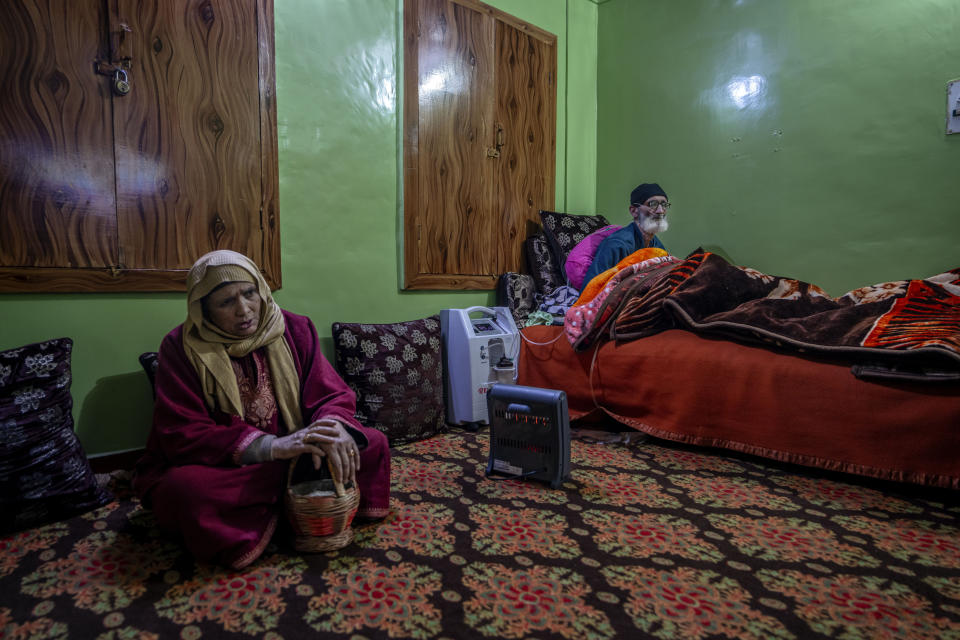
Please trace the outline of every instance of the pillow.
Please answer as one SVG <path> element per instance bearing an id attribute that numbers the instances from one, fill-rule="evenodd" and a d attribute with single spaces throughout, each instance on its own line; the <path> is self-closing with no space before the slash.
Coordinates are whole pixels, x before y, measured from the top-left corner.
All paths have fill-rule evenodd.
<path id="1" fill-rule="evenodd" d="M 608 225 L 588 235 L 573 248 L 568 255 L 565 265 L 565 272 L 570 285 L 578 290 L 582 288 L 584 277 L 592 262 L 598 248 L 604 239 L 622 227 L 615 225 Z"/>
<path id="2" fill-rule="evenodd" d="M 332 329 L 335 351 L 335 367 L 357 396 L 357 419 L 365 426 L 378 429 L 386 435 L 391 446 L 420 440 L 448 430 L 444 412 L 440 325 L 439 316 L 435 315 L 427 318 L 390 324 L 333 323 Z"/>
<path id="3" fill-rule="evenodd" d="M 565 279 L 562 270 L 569 254 L 575 246 L 590 234 L 610 224 L 603 215 L 583 215 L 560 213 L 540 210 L 541 221 L 555 262 L 561 270 L 561 278 Z"/>
<path id="4" fill-rule="evenodd" d="M 70 338 L 61 338 L 0 352 L 0 514 L 0 532 L 10 532 L 66 518 L 99 507 L 110 500 L 111 496 L 97 484 L 89 463 L 73 428 L 71 386 L 71 355 L 73 343 Z"/>
<path id="5" fill-rule="evenodd" d="M 543 233 L 538 233 L 529 237 L 524 241 L 524 246 L 528 269 L 534 280 L 537 292 L 548 294 L 565 283 L 560 267 L 553 259 L 547 240 Z"/>
<path id="6" fill-rule="evenodd" d="M 509 272 L 499 276 L 496 291 L 497 306 L 508 308 L 518 326 L 523 326 L 529 315 L 537 309 L 535 282 L 531 275 Z"/>

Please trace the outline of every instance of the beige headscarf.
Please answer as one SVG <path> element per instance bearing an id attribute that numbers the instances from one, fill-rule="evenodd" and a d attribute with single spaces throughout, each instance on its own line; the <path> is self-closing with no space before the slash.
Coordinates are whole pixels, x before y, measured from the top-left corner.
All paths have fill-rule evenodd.
<path id="1" fill-rule="evenodd" d="M 228 250 L 218 250 L 206 254 L 197 260 L 187 275 L 187 297 L 188 315 L 183 327 L 183 339 L 185 352 L 200 377 L 204 397 L 208 407 L 243 417 L 244 413 L 237 380 L 229 357 L 241 357 L 265 346 L 275 393 L 281 416 L 291 432 L 303 427 L 303 422 L 300 408 L 300 383 L 290 349 L 284 337 L 285 325 L 281 310 L 272 297 L 269 287 L 254 262 L 242 254 Z M 249 282 L 255 284 L 261 299 L 260 317 L 256 332 L 249 336 L 239 336 L 225 332 L 203 316 L 202 299 L 219 285 L 226 282 Z"/>

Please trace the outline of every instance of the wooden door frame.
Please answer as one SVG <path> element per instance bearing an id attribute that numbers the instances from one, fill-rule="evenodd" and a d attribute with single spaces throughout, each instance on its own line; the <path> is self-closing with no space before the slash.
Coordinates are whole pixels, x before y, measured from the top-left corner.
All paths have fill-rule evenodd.
<path id="1" fill-rule="evenodd" d="M 404 0 L 403 13 L 403 151 L 402 155 L 403 169 L 403 289 L 464 290 L 490 290 L 496 287 L 497 275 L 421 274 L 417 220 L 406 211 L 420 211 L 419 168 L 419 95 L 418 0 Z M 528 23 L 478 0 L 447 0 L 505 23 L 526 34 L 550 45 L 556 50 L 558 39 L 556 35 Z M 556 122 L 556 116 L 554 112 L 554 127 Z"/>

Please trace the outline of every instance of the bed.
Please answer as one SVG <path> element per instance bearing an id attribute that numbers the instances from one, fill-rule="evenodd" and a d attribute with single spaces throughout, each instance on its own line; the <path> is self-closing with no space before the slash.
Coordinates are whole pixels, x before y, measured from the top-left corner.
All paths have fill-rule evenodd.
<path id="1" fill-rule="evenodd" d="M 572 418 L 589 419 L 603 414 L 655 437 L 691 444 L 717 447 L 798 464 L 885 479 L 960 489 L 960 361 L 958 357 L 958 271 L 930 278 L 873 285 L 832 300 L 815 286 L 731 265 L 715 254 L 701 252 L 687 257 L 641 261 L 611 277 L 602 294 L 567 310 L 564 326 L 536 326 L 523 328 L 518 383 L 566 391 Z"/>

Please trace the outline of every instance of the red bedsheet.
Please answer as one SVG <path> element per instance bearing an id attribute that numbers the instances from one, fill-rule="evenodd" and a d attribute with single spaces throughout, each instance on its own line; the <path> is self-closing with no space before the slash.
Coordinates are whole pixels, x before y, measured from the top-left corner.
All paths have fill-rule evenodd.
<path id="1" fill-rule="evenodd" d="M 656 335 L 618 344 L 609 342 L 575 353 L 559 327 L 536 326 L 522 330 L 528 340 L 551 345 L 538 345 L 522 340 L 518 384 L 565 390 L 572 418 L 600 409 L 632 427 L 657 437 L 699 445 L 720 447 L 788 462 L 901 481 L 960 489 L 960 383 L 868 382 L 852 376 L 849 364 L 777 352 L 764 348 L 704 337 L 682 330 L 669 330 Z"/>

